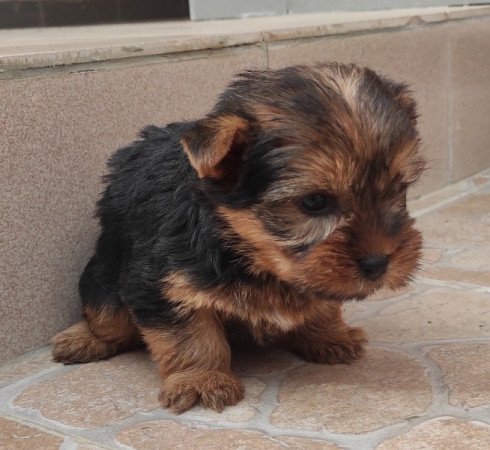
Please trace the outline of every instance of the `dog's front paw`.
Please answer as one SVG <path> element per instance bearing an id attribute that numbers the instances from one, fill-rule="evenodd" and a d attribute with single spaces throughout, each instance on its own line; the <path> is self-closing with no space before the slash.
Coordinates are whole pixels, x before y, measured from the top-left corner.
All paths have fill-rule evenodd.
<path id="1" fill-rule="evenodd" d="M 65 364 L 84 363 L 106 358 L 115 353 L 114 345 L 102 341 L 90 332 L 88 328 L 87 323 L 83 321 L 58 334 L 52 338 L 52 353 L 53 361 Z"/>
<path id="2" fill-rule="evenodd" d="M 233 376 L 220 371 L 191 371 L 172 374 L 165 379 L 159 396 L 159 400 L 162 406 L 170 408 L 176 413 L 182 413 L 198 403 L 205 407 L 213 409 L 220 412 L 227 406 L 232 406 L 239 402 L 244 396 L 244 388 L 240 381 Z"/>
<path id="3" fill-rule="evenodd" d="M 367 341 L 364 331 L 360 328 L 350 328 L 344 333 L 338 334 L 335 340 L 322 341 L 318 342 L 310 342 L 305 345 L 295 349 L 297 354 L 306 361 L 321 364 L 332 364 L 349 363 L 358 359 L 364 354 L 364 345 Z"/>

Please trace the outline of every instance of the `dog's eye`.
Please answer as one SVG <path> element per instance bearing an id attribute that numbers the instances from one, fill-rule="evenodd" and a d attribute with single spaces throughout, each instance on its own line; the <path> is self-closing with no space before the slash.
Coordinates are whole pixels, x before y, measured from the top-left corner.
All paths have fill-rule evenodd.
<path id="1" fill-rule="evenodd" d="M 315 192 L 307 195 L 303 197 L 299 200 L 299 206 L 302 211 L 306 214 L 312 216 L 319 216 L 332 214 L 336 210 L 337 206 L 336 199 L 332 196 L 326 193 L 322 192 Z"/>

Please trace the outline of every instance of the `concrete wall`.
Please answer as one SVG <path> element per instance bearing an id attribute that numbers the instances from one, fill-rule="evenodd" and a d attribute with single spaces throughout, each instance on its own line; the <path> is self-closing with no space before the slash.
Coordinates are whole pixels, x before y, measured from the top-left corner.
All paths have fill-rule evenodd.
<path id="1" fill-rule="evenodd" d="M 0 80 L 0 191 L 0 343 L 0 361 L 47 343 L 51 336 L 80 317 L 79 301 L 76 289 L 78 277 L 92 250 L 97 231 L 92 215 L 97 197 L 101 189 L 100 176 L 105 172 L 105 160 L 116 148 L 134 139 L 138 130 L 147 123 L 164 124 L 169 121 L 196 118 L 208 111 L 232 74 L 246 67 L 279 67 L 292 64 L 330 60 L 351 61 L 368 64 L 394 78 L 412 83 L 420 106 L 423 144 L 432 167 L 415 193 L 426 193 L 490 166 L 490 18 L 481 18 L 417 26 L 385 31 L 247 45 L 207 52 L 188 53 L 185 58 L 165 59 L 151 58 L 112 65 L 97 62 L 90 71 L 25 71 L 17 78 Z"/>
<path id="2" fill-rule="evenodd" d="M 473 0 L 469 2 L 454 0 L 245 0 L 188 0 L 191 20 L 199 20 L 216 19 L 289 14 L 332 11 L 359 11 L 404 8 L 414 8 L 436 6 L 488 3 L 488 0 Z"/>

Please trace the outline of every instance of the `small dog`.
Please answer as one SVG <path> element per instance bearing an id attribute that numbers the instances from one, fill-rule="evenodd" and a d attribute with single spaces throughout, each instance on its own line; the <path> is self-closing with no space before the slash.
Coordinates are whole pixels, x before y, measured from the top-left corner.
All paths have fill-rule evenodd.
<path id="1" fill-rule="evenodd" d="M 313 363 L 347 363 L 360 357 L 366 340 L 362 329 L 349 327 L 341 317 L 342 301 L 364 298 L 383 286 L 395 289 L 407 285 L 418 265 L 423 241 L 406 209 L 406 192 L 424 170 L 424 161 L 419 152 L 416 105 L 406 85 L 393 82 L 366 68 L 332 63 L 313 66 L 298 66 L 277 70 L 254 70 L 241 73 L 220 97 L 212 112 L 198 121 L 144 128 L 137 142 L 116 152 L 109 162 L 110 173 L 105 178 L 106 188 L 97 206 L 101 229 L 95 252 L 81 276 L 79 287 L 85 320 L 54 337 L 53 360 L 67 364 L 100 360 L 145 343 L 158 368 L 162 381 L 159 402 L 179 413 L 198 403 L 218 411 L 243 399 L 244 387 L 230 369 L 230 343 L 248 338 L 258 344 L 277 342 Z"/>

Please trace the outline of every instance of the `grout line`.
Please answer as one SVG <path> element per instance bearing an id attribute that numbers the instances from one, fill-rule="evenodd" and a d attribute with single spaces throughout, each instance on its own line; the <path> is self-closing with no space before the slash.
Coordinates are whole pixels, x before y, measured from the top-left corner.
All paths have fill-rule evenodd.
<path id="1" fill-rule="evenodd" d="M 421 276 L 416 278 L 423 283 L 429 285 L 437 287 L 445 287 L 454 289 L 467 290 L 471 290 L 478 293 L 490 293 L 490 286 L 486 286 L 469 283 L 458 281 L 443 280 L 439 280 L 434 278 L 428 278 Z"/>
<path id="2" fill-rule="evenodd" d="M 266 62 L 266 67 L 267 69 L 271 69 L 270 64 L 269 45 L 269 43 L 268 42 L 264 42 L 263 44 L 265 48 Z"/>
<path id="3" fill-rule="evenodd" d="M 449 183 L 452 183 L 454 178 L 453 169 L 454 159 L 453 146 L 453 132 L 452 134 L 453 126 L 453 104 L 454 104 L 452 83 L 453 79 L 452 72 L 453 68 L 452 45 L 452 36 L 448 31 L 447 36 L 447 49 L 448 53 L 447 60 L 447 66 L 446 73 L 448 74 L 448 78 L 446 81 L 446 86 L 445 93 L 447 100 L 446 118 L 447 140 L 448 164 Z"/>
<path id="4" fill-rule="evenodd" d="M 46 25 L 45 15 L 44 6 L 43 0 L 37 0 L 38 10 L 38 14 L 40 21 L 40 25 L 41 27 L 45 27 Z"/>

